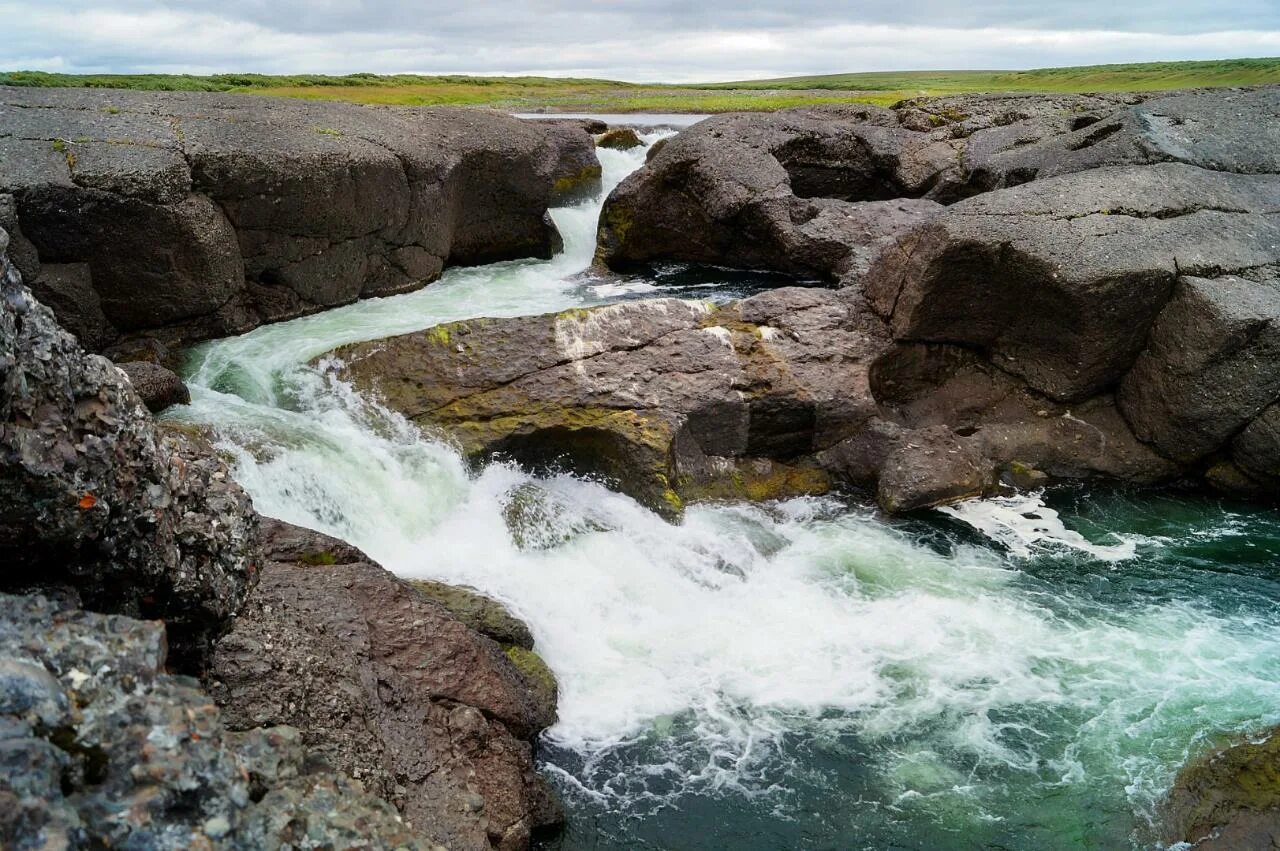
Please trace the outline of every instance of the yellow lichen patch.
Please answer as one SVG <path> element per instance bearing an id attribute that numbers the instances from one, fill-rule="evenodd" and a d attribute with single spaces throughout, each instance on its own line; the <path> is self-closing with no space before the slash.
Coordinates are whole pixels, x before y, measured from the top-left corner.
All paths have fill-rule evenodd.
<path id="1" fill-rule="evenodd" d="M 543 697 L 549 697 L 553 706 L 558 692 L 558 685 L 553 673 L 542 658 L 536 653 L 516 645 L 505 645 L 504 650 L 508 658 L 515 667 L 531 686 L 541 692 Z"/>
<path id="2" fill-rule="evenodd" d="M 740 459 L 734 463 L 730 472 L 710 479 L 695 480 L 685 479 L 680 482 L 680 491 L 686 501 L 743 499 L 759 502 L 791 498 L 798 496 L 825 494 L 832 489 L 832 481 L 825 471 L 809 466 L 791 465 L 756 459 Z"/>
<path id="3" fill-rule="evenodd" d="M 604 215 L 605 223 L 608 229 L 619 243 L 623 242 L 634 223 L 634 216 L 630 209 L 620 203 L 606 204 Z"/>
<path id="4" fill-rule="evenodd" d="M 590 165 L 585 167 L 577 173 L 560 177 L 554 182 L 552 191 L 555 196 L 561 197 L 585 191 L 588 187 L 601 177 L 603 171 L 599 165 Z"/>

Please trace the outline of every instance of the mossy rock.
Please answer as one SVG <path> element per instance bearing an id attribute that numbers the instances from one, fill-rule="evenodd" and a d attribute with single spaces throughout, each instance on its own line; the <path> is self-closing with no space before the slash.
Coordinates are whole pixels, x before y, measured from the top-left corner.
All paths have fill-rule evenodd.
<path id="1" fill-rule="evenodd" d="M 1235 851 L 1256 848 L 1272 849 L 1280 838 L 1280 734 L 1280 728 L 1272 728 L 1259 740 L 1244 741 L 1193 760 L 1179 773 L 1165 802 L 1165 832 L 1167 841 L 1196 843 L 1198 848 L 1231 849 Z"/>
<path id="2" fill-rule="evenodd" d="M 502 644 L 530 650 L 534 645 L 534 639 L 527 625 L 513 615 L 500 603 L 472 589 L 429 580 L 408 580 L 411 586 L 446 609 L 468 627 Z"/>
<path id="3" fill-rule="evenodd" d="M 754 502 L 774 501 L 802 496 L 814 496 L 828 493 L 833 486 L 829 473 L 815 467 L 799 465 L 791 465 L 760 459 L 747 459 L 735 460 L 733 472 L 704 480 L 683 479 L 677 489 L 685 501 L 718 500 L 746 500 Z"/>
<path id="4" fill-rule="evenodd" d="M 540 706 L 542 717 L 555 717 L 558 703 L 558 684 L 553 673 L 540 656 L 531 650 L 515 645 L 511 645 L 504 648 L 507 656 L 524 679 L 535 701 Z"/>
<path id="5" fill-rule="evenodd" d="M 633 128 L 621 127 L 609 131 L 601 135 L 596 141 L 597 147 L 619 150 L 628 150 L 646 145 Z"/>
<path id="6" fill-rule="evenodd" d="M 589 198 L 596 194 L 601 189 L 602 167 L 598 164 L 592 164 L 585 167 L 575 173 L 559 177 L 554 183 L 552 189 L 552 205 L 559 205 Z"/>

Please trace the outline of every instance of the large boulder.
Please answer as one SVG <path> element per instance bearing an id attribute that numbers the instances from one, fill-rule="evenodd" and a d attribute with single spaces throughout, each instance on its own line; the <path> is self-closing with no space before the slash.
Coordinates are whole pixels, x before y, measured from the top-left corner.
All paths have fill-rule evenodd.
<path id="1" fill-rule="evenodd" d="M 882 253 L 864 280 L 871 302 L 890 322 L 895 339 L 968 345 L 987 351 L 995 364 L 1025 380 L 1033 388 L 1060 401 L 1086 398 L 1110 387 L 1126 373 L 1147 342 L 1148 330 L 1171 296 L 1178 275 L 1219 277 L 1280 261 L 1280 221 L 1272 212 L 1280 206 L 1280 176 L 1224 174 L 1180 164 L 1099 169 L 1048 179 L 971 198 L 951 206 L 900 240 L 901 250 Z"/>
<path id="2" fill-rule="evenodd" d="M 437 846 L 416 835 L 389 804 L 367 793 L 355 780 L 316 769 L 303 750 L 298 732 L 288 727 L 228 732 L 216 707 L 195 681 L 165 673 L 165 630 L 157 623 L 79 611 L 37 596 L 0 595 L 0 845 L 6 848 L 142 848 L 170 851 L 199 848 L 227 851 L 295 847 L 343 849 L 431 849 Z"/>
<path id="3" fill-rule="evenodd" d="M 130 361 L 117 364 L 118 368 L 127 375 L 132 386 L 148 409 L 155 413 L 175 404 L 188 404 L 191 400 L 190 391 L 180 377 L 170 370 L 156 363 L 148 361 Z"/>
<path id="4" fill-rule="evenodd" d="M 166 620 L 174 664 L 184 670 L 199 671 L 211 640 L 222 631 L 250 589 L 256 570 L 256 518 L 247 495 L 230 479 L 228 468 L 209 448 L 178 433 L 160 433 L 125 375 L 103 357 L 86 354 L 24 286 L 4 255 L 6 233 L 0 229 L 0 566 L 0 590 L 38 590 L 76 595 L 89 609 Z"/>
<path id="5" fill-rule="evenodd" d="M 1206 851 L 1270 851 L 1280 845 L 1280 736 L 1274 728 L 1257 739 L 1237 743 L 1199 757 L 1183 768 L 1176 778 L 1163 806 L 1164 839 L 1168 844 L 1184 843 Z"/>
<path id="6" fill-rule="evenodd" d="M 1056 402 L 965 347 L 892 343 L 886 328 L 854 290 L 782 288 L 720 307 L 670 300 L 634 302 L 536 317 L 470 320 L 382 341 L 343 347 L 329 360 L 347 378 L 426 428 L 444 428 L 472 456 L 505 455 L 532 466 L 563 466 L 582 474 L 603 476 L 643 503 L 673 518 L 688 500 L 711 498 L 766 499 L 821 492 L 838 482 L 877 492 L 883 508 L 898 513 L 992 492 L 1000 478 L 1018 482 L 1098 477 L 1150 485 L 1176 476 L 1179 467 L 1136 439 L 1109 394 L 1078 405 Z"/>
<path id="7" fill-rule="evenodd" d="M 598 185 L 600 173 L 592 139 L 582 128 L 534 123 L 483 110 L 399 109 L 195 93 L 0 88 L 0 120 L 7 130 L 0 142 L 0 225 L 20 224 L 40 263 L 79 270 L 75 278 L 29 274 L 32 288 L 60 296 L 48 300 L 88 345 L 98 347 L 126 335 L 156 334 L 172 345 L 240 332 L 260 324 L 372 296 L 404 292 L 434 280 L 445 266 L 552 254 L 561 244 L 547 207 Z M 73 299 L 71 286 L 95 299 Z"/>
<path id="8" fill-rule="evenodd" d="M 1257 280 L 1228 275 L 1214 279 L 1185 276 L 1179 279 L 1174 294 L 1154 324 L 1147 345 L 1121 384 L 1120 404 L 1139 437 L 1158 447 L 1164 454 L 1185 464 L 1197 461 L 1222 448 L 1237 433 L 1280 396 L 1280 280 L 1273 275 Z"/>
<path id="9" fill-rule="evenodd" d="M 374 564 L 358 550 L 332 538 L 275 521 L 264 521 L 265 561 L 260 582 L 230 632 L 219 643 L 206 681 L 230 729 L 287 724 L 299 729 L 308 752 L 363 783 L 372 792 L 391 801 L 419 832 L 452 849 L 524 849 L 535 831 L 558 823 L 562 817 L 550 790 L 533 767 L 531 739 L 555 720 L 555 680 L 524 646 L 502 646 L 472 629 L 433 599 Z"/>
<path id="10" fill-rule="evenodd" d="M 732 114 L 702 121 L 669 140 L 642 169 L 627 177 L 609 196 L 600 219 L 598 260 L 620 271 L 650 263 L 674 261 L 777 271 L 833 281 L 854 282 L 871 255 L 891 247 L 896 236 L 940 208 L 935 202 L 919 200 L 956 155 L 947 139 L 898 127 L 891 111 L 865 108 L 787 110 L 770 115 Z"/>
<path id="11" fill-rule="evenodd" d="M 866 369 L 884 342 L 881 326 L 855 296 L 793 287 L 723 307 L 672 300 L 636 302 L 534 317 L 470 320 L 378 342 L 345 347 L 334 353 L 344 376 L 381 395 L 390 406 L 426 426 L 446 428 L 473 455 L 505 454 L 538 467 L 565 462 L 580 473 L 602 475 L 642 502 L 668 515 L 679 515 L 683 500 L 704 496 L 765 498 L 826 490 L 828 478 L 810 462 L 810 455 L 845 438 L 871 414 Z"/>
<path id="12" fill-rule="evenodd" d="M 1235 439 L 1232 445 L 1232 456 L 1236 464 L 1248 475 L 1263 483 L 1270 483 L 1273 489 L 1280 483 L 1280 404 L 1273 404 L 1251 422 Z"/>

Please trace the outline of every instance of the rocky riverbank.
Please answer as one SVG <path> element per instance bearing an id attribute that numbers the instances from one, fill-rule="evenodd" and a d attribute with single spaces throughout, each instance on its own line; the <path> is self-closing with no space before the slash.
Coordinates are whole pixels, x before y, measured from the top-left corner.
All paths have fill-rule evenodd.
<path id="1" fill-rule="evenodd" d="M 35 847 L 133 842 L 158 848 L 295 846 L 519 849 L 563 817 L 532 761 L 535 737 L 555 720 L 556 686 L 524 626 L 494 601 L 445 585 L 404 583 L 343 542 L 261 517 L 201 435 L 158 426 L 147 412 L 184 399 L 171 375 L 142 364 L 123 371 L 86 350 L 154 361 L 180 345 L 431 281 L 446 264 L 551 254 L 558 240 L 546 208 L 598 178 L 590 127 L 573 121 L 532 125 L 487 112 L 394 110 L 196 95 L 1 90 L 0 189 L 0 245 L 0 735 L 10 756 L 0 766 L 0 844 Z M 1280 92 L 1263 89 L 1165 96 L 975 97 L 906 102 L 895 109 L 834 108 L 712 118 L 651 150 L 648 164 L 615 190 L 601 216 L 599 263 L 619 271 L 665 261 L 772 270 L 830 286 L 781 288 L 725 305 L 654 299 L 531 317 L 471 320 L 339 350 L 325 362 L 425 427 L 444 429 L 475 457 L 501 455 L 604 477 L 672 520 L 698 499 L 764 499 L 865 487 L 892 513 L 1066 479 L 1205 484 L 1234 494 L 1273 500 L 1280 477 L 1280 160 Z M 1170 837 L 1274 835 L 1273 770 L 1264 795 L 1178 809 L 1252 777 L 1264 752 L 1229 750 L 1223 778 L 1189 767 L 1170 799 Z"/>
<path id="2" fill-rule="evenodd" d="M 411 291 L 437 278 L 444 267 L 532 256 L 548 257 L 559 248 L 561 238 L 546 213 L 549 206 L 597 187 L 600 173 L 592 138 L 582 125 L 527 122 L 484 110 L 366 108 L 347 104 L 187 93 L 0 88 L 0 222 L 13 239 L 12 258 L 33 291 L 91 351 L 110 350 L 117 360 L 221 336 L 363 298 Z"/>
<path id="3" fill-rule="evenodd" d="M 843 484 L 873 489 L 886 510 L 903 511 L 1060 479 L 1099 478 L 1138 484 L 1201 482 L 1233 494 L 1268 499 L 1276 492 L 1280 298 L 1280 90 L 1273 88 L 1163 96 L 975 96 L 903 103 L 895 109 L 835 107 L 713 117 L 672 138 L 609 196 L 601 217 L 598 260 L 616 271 L 670 261 L 773 271 L 828 280 L 833 291 L 784 289 L 715 310 L 650 301 L 540 318 L 467 323 L 340 351 L 349 375 L 419 422 L 445 426 L 474 453 L 501 451 L 534 463 L 556 456 L 584 471 L 604 473 L 646 504 L 674 515 L 683 500 L 700 496 L 773 497 Z"/>
<path id="4" fill-rule="evenodd" d="M 417 590 L 337 540 L 259 517 L 225 465 L 202 439 L 156 426 L 124 373 L 102 357 L 86 353 L 33 296 L 7 258 L 8 235 L 0 229 L 0 563 L 0 838 L 4 848 L 109 847 L 260 849 L 266 847 L 520 849 L 563 816 L 532 763 L 532 740 L 555 719 L 555 679 L 533 652 L 528 631 L 493 602 L 458 589 Z"/>

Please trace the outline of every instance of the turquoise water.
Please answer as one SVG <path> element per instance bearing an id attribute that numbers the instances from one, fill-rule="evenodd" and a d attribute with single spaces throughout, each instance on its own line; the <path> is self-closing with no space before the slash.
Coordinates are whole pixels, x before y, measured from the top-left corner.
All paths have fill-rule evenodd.
<path id="1" fill-rule="evenodd" d="M 396 573 L 472 585 L 501 600 L 528 622 L 561 687 L 560 722 L 543 736 L 541 759 L 570 812 L 570 826 L 549 848 L 1055 849 L 1153 847 L 1151 818 L 1177 767 L 1224 735 L 1280 723 L 1280 524 L 1275 513 L 1204 498 L 1069 489 L 1013 500 L 982 501 L 908 520 L 887 519 L 858 499 L 802 499 L 769 505 L 700 504 L 676 527 L 600 484 L 563 475 L 538 477 L 504 463 L 472 469 L 443 436 L 424 433 L 310 363 L 336 346 L 472 316 L 534 313 L 658 292 L 737 295 L 772 282 L 754 277 L 666 270 L 621 280 L 586 273 L 600 200 L 554 212 L 567 246 L 560 258 L 455 270 L 418 293 L 364 302 L 210 344 L 194 352 L 187 372 L 194 403 L 169 415 L 212 426 L 261 512 L 347 538 Z M 608 184 L 639 165 L 643 153 L 602 152 Z M 507 508 L 517 499 L 540 507 L 513 520 Z"/>

